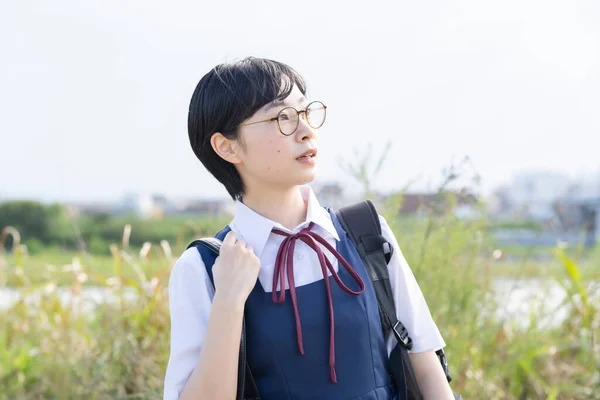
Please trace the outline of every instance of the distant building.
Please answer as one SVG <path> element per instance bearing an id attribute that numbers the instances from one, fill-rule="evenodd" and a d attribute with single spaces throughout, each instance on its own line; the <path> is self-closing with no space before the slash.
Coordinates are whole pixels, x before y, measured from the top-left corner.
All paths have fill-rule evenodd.
<path id="1" fill-rule="evenodd" d="M 428 192 L 405 193 L 401 195 L 401 202 L 398 210 L 399 214 L 423 216 L 429 213 L 441 214 L 453 211 L 456 216 L 460 218 L 470 218 L 479 215 L 477 207 L 477 197 L 471 193 L 453 192 L 446 192 L 441 194 Z"/>
<path id="2" fill-rule="evenodd" d="M 523 219 L 533 220 L 548 224 L 551 226 L 555 224 L 556 211 L 555 206 L 558 199 L 580 196 L 584 194 L 588 196 L 592 193 L 600 194 L 594 186 L 589 182 L 583 181 L 575 182 L 566 175 L 550 171 L 531 171 L 516 175 L 510 184 L 497 188 L 492 195 L 489 202 L 492 215 L 498 218 Z"/>
<path id="3" fill-rule="evenodd" d="M 542 221 L 549 221 L 554 215 L 553 204 L 556 199 L 565 195 L 573 184 L 568 176 L 553 172 L 540 171 L 534 172 L 523 173 L 516 176 L 509 190 L 511 201 L 516 207 L 517 215 L 524 218 Z"/>
<path id="4" fill-rule="evenodd" d="M 227 201 L 220 199 L 204 199 L 202 200 L 198 200 L 190 201 L 178 208 L 173 214 L 178 215 L 217 215 L 230 214 L 231 211 Z"/>
<path id="5" fill-rule="evenodd" d="M 565 231 L 582 231 L 585 235 L 585 244 L 591 246 L 596 244 L 600 239 L 600 196 L 596 197 L 566 197 L 557 201 L 554 206 L 555 207 L 556 215 L 561 227 Z"/>
<path id="6" fill-rule="evenodd" d="M 114 205 L 105 203 L 76 203 L 74 204 L 69 204 L 65 205 L 66 210 L 69 216 L 76 217 L 86 215 L 99 215 L 103 214 L 107 215 L 111 215 L 115 213 L 115 209 Z"/>
<path id="7" fill-rule="evenodd" d="M 134 215 L 141 218 L 148 219 L 158 219 L 174 215 L 182 215 L 193 216 L 233 214 L 232 208 L 234 203 L 225 199 L 200 199 L 173 201 L 163 195 L 157 194 L 129 194 L 124 196 L 120 201 L 111 204 L 97 203 L 93 203 L 71 204 L 67 206 L 69 213 L 74 216 L 83 215 L 95 215 L 104 214 L 113 216 L 122 215 Z"/>
<path id="8" fill-rule="evenodd" d="M 539 171 L 522 173 L 515 177 L 510 184 L 496 189 L 489 200 L 489 209 L 492 216 L 499 219 L 530 220 L 540 223 L 547 232 L 559 235 L 568 234 L 576 235 L 583 229 L 591 229 L 587 234 L 587 242 L 598 236 L 598 213 L 597 200 L 600 196 L 600 176 L 575 181 L 563 174 L 552 172 Z"/>
<path id="9" fill-rule="evenodd" d="M 176 209 L 175 205 L 168 200 L 164 195 L 158 194 L 129 194 L 124 196 L 122 200 L 115 205 L 115 212 L 118 214 L 122 214 L 131 213 L 139 216 L 143 218 L 160 218 L 166 215 L 173 213 Z"/>

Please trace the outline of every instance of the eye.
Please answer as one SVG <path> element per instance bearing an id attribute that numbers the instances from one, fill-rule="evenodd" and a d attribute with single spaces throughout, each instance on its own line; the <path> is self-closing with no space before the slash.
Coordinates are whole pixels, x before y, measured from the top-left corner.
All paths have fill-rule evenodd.
<path id="1" fill-rule="evenodd" d="M 278 117 L 278 118 L 280 122 L 292 121 L 296 119 L 297 115 L 296 111 L 292 108 L 284 108 L 280 113 Z"/>

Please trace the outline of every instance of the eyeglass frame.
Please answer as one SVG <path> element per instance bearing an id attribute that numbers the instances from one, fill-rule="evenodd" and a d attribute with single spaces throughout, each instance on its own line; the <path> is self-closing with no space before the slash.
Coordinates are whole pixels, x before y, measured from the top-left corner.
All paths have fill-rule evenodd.
<path id="1" fill-rule="evenodd" d="M 313 101 L 308 104 L 304 110 L 298 110 L 291 106 L 285 107 L 279 111 L 276 117 L 271 118 L 264 120 L 247 123 L 238 125 L 239 127 L 257 124 L 259 123 L 270 122 L 276 121 L 279 130 L 282 135 L 286 136 L 290 136 L 294 134 L 297 130 L 299 126 L 300 120 L 300 115 L 302 112 L 305 116 L 305 119 L 310 127 L 314 129 L 318 129 L 323 126 L 327 116 L 327 106 L 323 102 L 319 101 Z M 291 109 L 295 111 L 297 115 L 297 121 L 295 129 L 291 133 L 287 134 L 283 133 L 279 122 L 279 118 L 283 111 L 288 110 L 286 109 Z M 324 112 L 324 116 L 323 121 L 320 126 L 314 127 L 310 124 L 307 113 L 310 106 L 315 103 L 320 103 L 323 107 Z"/>

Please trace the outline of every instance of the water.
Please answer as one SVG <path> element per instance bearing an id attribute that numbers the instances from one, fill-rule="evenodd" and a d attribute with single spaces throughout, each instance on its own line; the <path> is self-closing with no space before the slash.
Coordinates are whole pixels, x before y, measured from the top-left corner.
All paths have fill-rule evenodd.
<path id="1" fill-rule="evenodd" d="M 513 321 L 522 327 L 527 327 L 532 313 L 545 316 L 538 323 L 540 327 L 547 327 L 559 325 L 568 316 L 569 306 L 565 289 L 555 281 L 538 279 L 506 279 L 494 279 L 489 295 L 491 300 L 495 300 L 499 306 L 495 311 L 497 319 L 508 321 Z M 97 287 L 84 287 L 80 296 L 74 295 L 70 287 L 60 288 L 48 286 L 26 296 L 26 301 L 33 305 L 39 302 L 44 292 L 50 292 L 55 290 L 63 306 L 76 305 L 84 312 L 92 311 L 97 304 L 117 301 L 118 297 L 111 288 Z M 10 288 L 0 288 L 0 311 L 5 310 L 16 303 L 24 295 L 20 289 Z M 592 282 L 589 286 L 590 301 L 600 304 L 600 282 Z M 134 290 L 125 291 L 125 300 L 134 301 L 137 295 Z"/>
<path id="2" fill-rule="evenodd" d="M 51 284 L 36 291 L 25 294 L 26 304 L 31 305 L 39 304 L 43 295 L 55 291 L 60 301 L 63 306 L 80 306 L 83 312 L 93 311 L 94 307 L 99 304 L 118 301 L 118 297 L 111 288 L 97 287 L 84 287 L 80 295 L 76 295 L 70 287 L 61 287 L 57 288 Z M 23 290 L 15 288 L 0 288 L 0 311 L 4 310 L 12 306 L 24 296 Z M 132 290 L 125 290 L 124 299 L 130 301 L 135 300 L 137 294 Z"/>
<path id="3" fill-rule="evenodd" d="M 560 325 L 569 314 L 571 303 L 564 288 L 557 282 L 553 280 L 533 279 L 507 279 L 495 279 L 492 285 L 493 291 L 489 294 L 494 297 L 499 307 L 495 310 L 497 319 L 505 321 L 515 321 L 519 327 L 527 328 L 532 317 L 536 318 L 537 327 L 546 328 Z M 587 287 L 591 302 L 600 305 L 600 282 L 591 282 Z"/>

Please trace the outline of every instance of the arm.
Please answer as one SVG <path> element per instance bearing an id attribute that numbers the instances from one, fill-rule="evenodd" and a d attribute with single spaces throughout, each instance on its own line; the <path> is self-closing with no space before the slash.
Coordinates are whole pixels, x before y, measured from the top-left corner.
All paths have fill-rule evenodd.
<path id="1" fill-rule="evenodd" d="M 398 320 L 405 326 L 413 342 L 413 348 L 409 354 L 417 382 L 425 400 L 434 399 L 450 399 L 454 398 L 435 350 L 445 347 L 445 343 L 432 317 L 423 294 L 410 268 L 403 255 L 393 232 L 383 217 L 380 217 L 382 234 L 394 249 L 393 255 L 388 265 L 389 276 L 395 304 L 395 308 Z M 396 339 L 391 335 L 388 340 L 388 355 L 396 344 Z"/>
<path id="2" fill-rule="evenodd" d="M 196 365 L 181 395 L 180 400 L 197 399 L 235 399 L 237 386 L 238 359 L 244 303 L 236 304 L 216 295 L 212 307 L 205 339 Z"/>
<path id="3" fill-rule="evenodd" d="M 237 372 L 242 320 L 245 301 L 256 282 L 260 263 L 250 247 L 242 241 L 236 241 L 235 235 L 230 232 L 223 242 L 221 253 L 212 269 L 216 290 L 212 300 L 212 287 L 204 264 L 195 249 L 187 250 L 174 266 L 169 283 L 169 303 L 171 319 L 171 351 L 165 379 L 164 400 L 209 399 L 234 399 L 237 391 Z"/>
<path id="4" fill-rule="evenodd" d="M 434 350 L 429 350 L 421 353 L 409 353 L 411 362 L 419 388 L 425 400 L 433 399 L 438 400 L 444 399 L 453 400 L 454 396 L 449 385 L 438 358 Z"/>
<path id="5" fill-rule="evenodd" d="M 216 362 L 221 365 L 211 371 L 217 372 L 221 370 L 230 371 L 228 365 L 237 362 L 233 357 L 237 357 L 239 343 L 226 345 L 233 340 L 228 336 L 235 335 L 237 330 L 236 325 L 237 313 L 225 313 L 226 304 L 214 296 L 214 291 L 203 262 L 196 249 L 188 249 L 178 260 L 172 270 L 168 289 L 171 326 L 170 349 L 170 356 L 165 378 L 164 391 L 164 400 L 174 400 L 190 398 L 217 398 L 211 395 L 201 395 L 201 391 L 217 389 L 205 388 L 207 382 L 201 382 L 203 366 L 213 358 L 215 350 L 223 349 L 224 358 Z M 222 377 L 212 380 L 216 382 L 223 380 L 231 382 L 227 377 L 231 373 L 225 373 Z M 217 342 L 222 330 L 224 340 Z M 232 329 L 222 329 L 229 322 Z M 206 379 L 209 383 L 211 378 L 207 375 Z"/>

